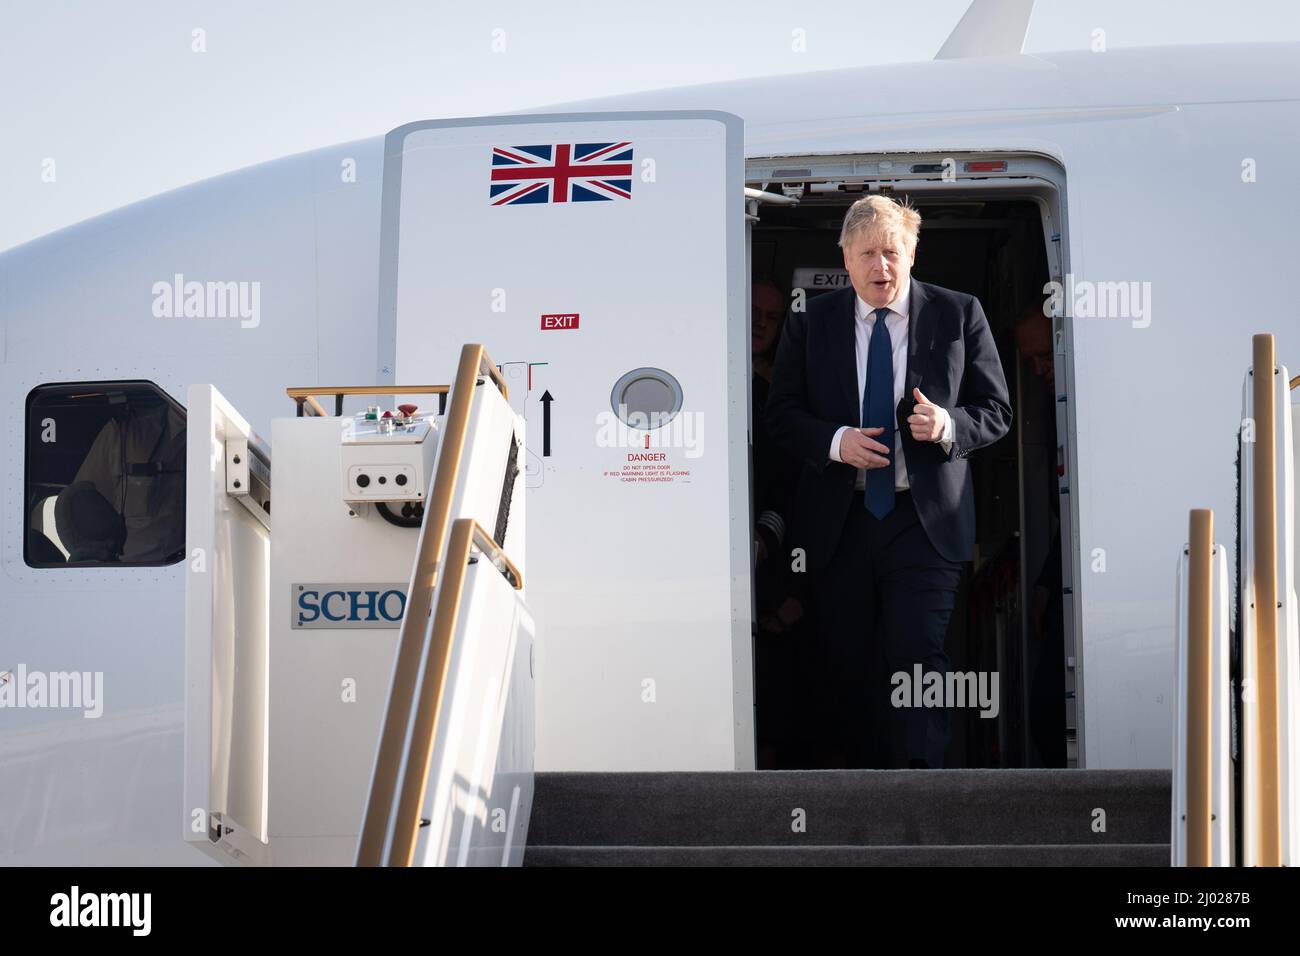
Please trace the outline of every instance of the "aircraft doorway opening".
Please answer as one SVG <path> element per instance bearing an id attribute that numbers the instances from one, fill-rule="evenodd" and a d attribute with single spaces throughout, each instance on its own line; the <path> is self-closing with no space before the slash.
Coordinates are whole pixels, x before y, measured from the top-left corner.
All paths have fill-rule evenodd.
<path id="1" fill-rule="evenodd" d="M 1068 498 L 1062 498 L 1059 477 L 1065 473 L 1067 441 L 1057 437 L 1057 395 L 1066 389 L 1055 381 L 1051 320 L 1042 316 L 1043 287 L 1060 266 L 1048 238 L 1060 226 L 1045 228 L 1043 205 L 1029 198 L 1009 198 L 1007 190 L 942 196 L 919 190 L 908 197 L 923 217 L 913 276 L 919 280 L 975 295 L 983 305 L 1001 356 L 1015 419 L 1006 438 L 970 456 L 977 515 L 976 557 L 966 567 L 949 627 L 946 649 L 950 670 L 996 677 L 996 716 L 984 717 L 975 705 L 950 710 L 952 735 L 944 767 L 1063 767 L 1076 765 L 1074 689 L 1068 608 L 1063 606 L 1062 537 L 1069 538 Z M 755 720 L 758 769 L 837 768 L 845 764 L 828 746 L 821 690 L 827 685 L 828 663 L 806 577 L 792 571 L 790 556 L 776 550 L 800 465 L 772 443 L 761 420 L 776 345 L 792 289 L 804 289 L 809 298 L 849 284 L 836 241 L 847 206 L 864 192 L 805 193 L 797 206 L 763 206 L 752 233 L 753 483 L 757 561 L 755 571 Z M 780 184 L 749 183 L 779 194 Z"/>

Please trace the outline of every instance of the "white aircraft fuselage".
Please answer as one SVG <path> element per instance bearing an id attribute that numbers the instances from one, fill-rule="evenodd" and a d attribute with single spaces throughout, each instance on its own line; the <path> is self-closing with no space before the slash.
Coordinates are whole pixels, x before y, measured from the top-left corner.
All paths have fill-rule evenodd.
<path id="1" fill-rule="evenodd" d="M 1026 194 L 1044 209 L 1049 268 L 1067 309 L 1056 359 L 1066 425 L 1061 519 L 1068 557 L 1067 621 L 1075 642 L 1080 765 L 1095 769 L 1170 766 L 1175 557 L 1185 538 L 1189 508 L 1213 508 L 1220 542 L 1230 541 L 1235 496 L 1234 441 L 1252 332 L 1273 332 L 1280 361 L 1300 366 L 1300 323 L 1287 277 L 1300 246 L 1292 230 L 1300 215 L 1290 164 L 1300 149 L 1300 50 L 1295 44 L 1238 44 L 993 57 L 831 71 L 643 93 L 547 108 L 555 113 L 692 109 L 730 112 L 745 119 L 746 184 L 779 193 L 781 181 L 865 179 L 929 197 L 947 186 L 965 195 Z M 0 670 L 102 673 L 102 698 L 90 707 L 13 707 L 0 710 L 0 856 L 6 864 L 121 863 L 192 864 L 204 859 L 181 843 L 185 563 L 155 568 L 40 569 L 28 566 L 23 555 L 25 402 L 35 386 L 58 382 L 149 379 L 183 404 L 190 383 L 213 383 L 265 437 L 274 418 L 291 414 L 286 386 L 391 382 L 391 351 L 380 314 L 384 136 L 289 156 L 139 202 L 0 253 L 0 398 L 7 407 L 0 491 Z M 1004 154 L 1041 171 L 1023 180 L 961 174 L 953 184 L 902 173 L 902 157 L 962 161 Z M 597 769 L 540 762 L 538 770 Z M 484 337 L 470 320 L 463 341 Z"/>

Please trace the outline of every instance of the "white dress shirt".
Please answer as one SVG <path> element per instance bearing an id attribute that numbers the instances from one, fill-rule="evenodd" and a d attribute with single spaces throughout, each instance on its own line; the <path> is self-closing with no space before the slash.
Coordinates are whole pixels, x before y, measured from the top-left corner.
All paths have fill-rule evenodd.
<path id="1" fill-rule="evenodd" d="M 905 284 L 900 296 L 890 303 L 886 323 L 892 346 L 893 396 L 893 409 L 903 398 L 906 381 L 910 287 L 910 281 Z M 855 342 L 859 407 L 859 421 L 857 426 L 841 426 L 833 436 L 829 456 L 833 461 L 842 462 L 839 451 L 842 434 L 850 427 L 865 427 L 861 421 L 861 397 L 865 389 L 870 338 L 876 321 L 875 310 L 859 296 L 855 296 Z M 896 490 L 906 490 L 910 487 L 903 447 L 902 435 L 895 420 L 894 452 L 893 460 Z M 939 412 L 943 422 L 941 446 L 946 454 L 949 450 L 954 437 L 952 420 L 946 409 L 940 408 Z M 864 490 L 867 469 L 859 469 L 855 486 L 858 490 Z"/>

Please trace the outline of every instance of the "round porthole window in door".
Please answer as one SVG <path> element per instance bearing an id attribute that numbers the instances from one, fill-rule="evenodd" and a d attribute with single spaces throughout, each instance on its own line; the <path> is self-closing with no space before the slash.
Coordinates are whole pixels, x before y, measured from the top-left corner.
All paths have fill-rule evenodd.
<path id="1" fill-rule="evenodd" d="M 614 412 L 629 427 L 641 430 L 651 430 L 667 424 L 676 416 L 682 407 L 683 397 L 681 386 L 675 377 L 666 371 L 656 368 L 645 367 L 626 372 L 616 383 L 611 394 L 611 404 Z"/>

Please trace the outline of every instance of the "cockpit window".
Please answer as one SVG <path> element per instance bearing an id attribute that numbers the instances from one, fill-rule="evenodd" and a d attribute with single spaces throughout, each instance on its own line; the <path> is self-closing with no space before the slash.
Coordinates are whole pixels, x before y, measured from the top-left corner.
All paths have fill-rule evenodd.
<path id="1" fill-rule="evenodd" d="M 183 407 L 150 381 L 43 384 L 28 394 L 26 414 L 24 518 L 24 559 L 30 567 L 160 566 L 178 562 L 184 554 L 185 521 L 186 416 Z"/>

